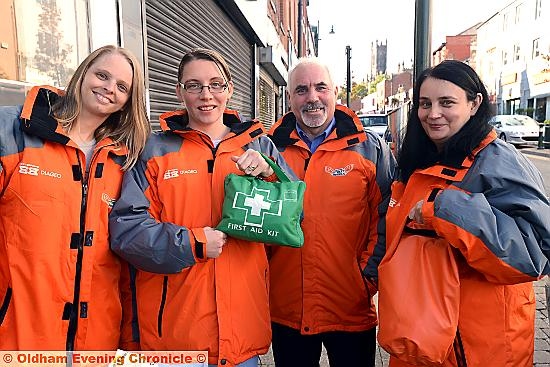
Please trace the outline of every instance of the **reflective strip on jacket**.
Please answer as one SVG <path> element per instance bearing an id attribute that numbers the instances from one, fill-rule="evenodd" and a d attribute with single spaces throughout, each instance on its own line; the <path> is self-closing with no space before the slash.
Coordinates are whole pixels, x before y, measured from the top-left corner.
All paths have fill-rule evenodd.
<path id="1" fill-rule="evenodd" d="M 270 246 L 270 271 L 271 275 L 270 302 L 272 321 L 300 330 L 302 334 L 313 334 L 332 331 L 363 331 L 374 327 L 378 323 L 372 297 L 376 291 L 377 267 L 385 251 L 385 215 L 389 199 L 395 164 L 388 147 L 372 132 L 365 133 L 359 119 L 345 106 L 337 106 L 335 113 L 336 127 L 313 154 L 299 137 L 296 130 L 296 119 L 292 112 L 288 113 L 271 128 L 270 134 L 276 146 L 299 178 L 306 182 L 303 227 L 305 241 L 303 247 L 299 249 Z"/>
<path id="2" fill-rule="evenodd" d="M 532 282 L 550 273 L 550 208 L 540 174 L 528 160 L 511 146 L 496 138 L 496 134 L 491 132 L 472 156 L 465 159 L 460 169 L 438 165 L 414 171 L 405 187 L 402 182 L 396 182 L 392 188 L 392 197 L 387 216 L 388 251 L 398 244 L 409 210 L 420 200 L 424 200 L 422 211 L 425 224 L 433 227 L 438 236 L 446 239 L 462 255 L 458 258 L 461 294 L 458 331 L 453 350 L 444 366 L 533 367 L 535 300 Z M 393 358 L 389 366 L 409 366 Z"/>
<path id="3" fill-rule="evenodd" d="M 111 139 L 98 142 L 93 155 L 88 182 L 84 181 L 85 156 L 69 138 L 55 120 L 49 115 L 51 104 L 59 98 L 59 91 L 51 87 L 35 87 L 29 93 L 23 107 L 0 107 L 0 350 L 115 350 L 119 345 L 122 312 L 120 299 L 121 261 L 109 250 L 107 218 L 113 203 L 118 198 L 126 149 L 116 149 Z"/>
<path id="4" fill-rule="evenodd" d="M 257 121 L 242 122 L 236 112 L 227 109 L 224 114 L 224 124 L 230 127 L 230 133 L 215 148 L 207 134 L 187 128 L 187 111 L 176 111 L 163 114 L 160 120 L 163 132 L 152 135 L 139 162 L 125 176 L 120 200 L 116 203 L 110 222 L 112 249 L 139 269 L 136 280 L 138 316 L 141 348 L 145 350 L 208 350 L 210 363 L 232 366 L 268 351 L 271 339 L 268 298 L 268 266 L 264 246 L 259 243 L 253 243 L 229 237 L 220 256 L 215 259 L 206 259 L 204 245 L 206 241 L 203 228 L 207 226 L 215 228 L 221 218 L 224 190 L 224 179 L 229 173 L 242 174 L 230 157 L 243 154 L 248 147 L 261 151 L 275 160 L 284 170 L 289 170 L 272 143 L 265 135 L 261 123 Z"/>

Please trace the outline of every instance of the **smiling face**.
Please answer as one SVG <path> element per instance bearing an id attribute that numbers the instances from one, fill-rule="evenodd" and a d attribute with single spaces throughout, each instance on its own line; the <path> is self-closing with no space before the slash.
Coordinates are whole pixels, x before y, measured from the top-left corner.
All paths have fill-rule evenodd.
<path id="1" fill-rule="evenodd" d="M 476 97 L 473 101 L 469 101 L 465 91 L 456 85 L 450 82 L 445 80 L 428 77 L 424 81 L 420 87 L 418 116 L 424 130 L 428 136 L 434 143 L 439 151 L 441 150 L 444 144 L 462 128 L 477 111 L 481 102 L 482 96 L 478 93 Z"/>
<path id="2" fill-rule="evenodd" d="M 294 112 L 298 123 L 303 130 L 315 136 L 324 131 L 334 116 L 336 101 L 337 89 L 333 84 L 328 71 L 324 66 L 314 63 L 303 63 L 296 66 L 290 75 L 289 88 L 288 92 L 292 111 Z"/>
<path id="3" fill-rule="evenodd" d="M 111 114 L 122 109 L 130 97 L 132 89 L 133 70 L 131 65 L 125 57 L 118 53 L 106 53 L 98 58 L 91 64 L 82 81 L 80 90 L 82 98 L 82 102 L 81 115 L 88 116 L 94 116 L 104 120 Z"/>
<path id="4" fill-rule="evenodd" d="M 188 113 L 189 119 L 189 127 L 203 131 L 210 126 L 216 124 L 223 125 L 223 114 L 233 90 L 232 82 L 227 82 L 217 64 L 209 60 L 197 59 L 189 62 L 185 65 L 181 74 L 180 83 L 176 88 L 176 92 L 179 100 L 184 103 Z M 228 84 L 226 89 L 218 93 L 214 93 L 204 86 L 201 92 L 197 94 L 186 91 L 181 85 L 195 84 L 194 83 L 205 86 L 217 83 Z"/>

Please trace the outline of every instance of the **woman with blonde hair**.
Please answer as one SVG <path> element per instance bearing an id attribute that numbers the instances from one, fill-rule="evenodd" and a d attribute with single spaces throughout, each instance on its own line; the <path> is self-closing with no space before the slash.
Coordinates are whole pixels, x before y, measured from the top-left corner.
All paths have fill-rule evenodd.
<path id="1" fill-rule="evenodd" d="M 129 294 L 127 265 L 112 253 L 109 248 L 107 217 L 119 195 L 123 172 L 135 163 L 150 132 L 144 105 L 144 83 L 139 63 L 129 51 L 115 46 L 104 46 L 90 54 L 79 66 L 64 91 L 48 86 L 33 87 L 22 106 L 0 108 L 0 350 L 113 350 L 120 346 L 130 348 L 121 337 L 122 318 L 122 295 Z"/>

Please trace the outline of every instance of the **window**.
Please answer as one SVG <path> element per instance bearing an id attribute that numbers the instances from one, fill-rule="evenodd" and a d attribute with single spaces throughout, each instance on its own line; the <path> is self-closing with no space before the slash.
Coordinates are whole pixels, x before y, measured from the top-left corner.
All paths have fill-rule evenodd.
<path id="1" fill-rule="evenodd" d="M 542 0 L 536 0 L 535 5 L 535 19 L 537 19 L 541 17 L 541 14 Z"/>
<path id="2" fill-rule="evenodd" d="M 495 55 L 496 47 L 495 49 L 494 47 L 487 51 L 488 66 L 488 70 L 490 75 L 493 75 L 494 71 Z"/>
<path id="3" fill-rule="evenodd" d="M 521 5 L 518 5 L 515 10 L 515 24 L 519 24 L 521 19 Z"/>
<path id="4" fill-rule="evenodd" d="M 515 44 L 517 45 L 514 45 L 514 61 L 516 61 L 520 60 L 521 52 L 521 50 L 519 44 Z"/>
<path id="5" fill-rule="evenodd" d="M 534 59 L 540 55 L 539 43 L 540 39 L 541 38 L 536 38 L 538 39 L 533 40 L 532 53 L 532 59 Z"/>
<path id="6" fill-rule="evenodd" d="M 7 86 L 11 89 L 24 90 L 30 85 L 47 84 L 60 87 L 64 87 L 80 62 L 88 53 L 86 0 L 61 1 L 57 0 L 14 0 L 9 2 L 11 6 L 12 11 L 4 13 L 4 5 L 0 6 L 2 15 L 2 41 L 6 41 L 10 47 L 0 50 L 0 97 L 0 105 L 23 103 L 24 97 L 24 92 L 18 94 L 16 102 L 13 98 L 6 98 L 4 91 Z"/>
<path id="7" fill-rule="evenodd" d="M 503 50 L 502 57 L 502 61 L 503 65 L 507 65 L 509 61 L 508 58 L 509 56 L 507 51 L 505 50 Z"/>
<path id="8" fill-rule="evenodd" d="M 502 28 L 505 32 L 507 28 L 508 19 L 508 15 L 506 12 L 504 15 L 503 13 L 503 16 L 502 20 L 503 18 Z"/>

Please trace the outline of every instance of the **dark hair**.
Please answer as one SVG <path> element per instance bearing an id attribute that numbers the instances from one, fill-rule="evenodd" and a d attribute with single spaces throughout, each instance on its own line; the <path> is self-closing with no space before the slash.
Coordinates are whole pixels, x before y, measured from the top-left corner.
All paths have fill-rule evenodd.
<path id="1" fill-rule="evenodd" d="M 178 81 L 180 81 L 183 73 L 184 67 L 190 62 L 194 60 L 206 60 L 214 62 L 217 66 L 221 73 L 225 79 L 225 82 L 228 82 L 232 80 L 230 71 L 228 65 L 221 54 L 213 50 L 199 48 L 195 48 L 186 53 L 182 58 L 179 65 L 178 70 Z"/>
<path id="2" fill-rule="evenodd" d="M 462 62 L 454 60 L 446 60 L 436 66 L 425 70 L 420 74 L 416 81 L 413 92 L 413 104 L 409 114 L 406 132 L 398 159 L 402 179 L 405 183 L 416 169 L 429 167 L 438 162 L 449 166 L 458 167 L 463 161 L 481 142 L 492 129 L 488 122 L 491 116 L 488 94 L 486 88 L 475 71 L 468 65 Z M 464 90 L 468 101 L 474 101 L 479 92 L 483 98 L 477 111 L 463 127 L 445 143 L 440 153 L 424 130 L 418 116 L 420 87 L 428 77 L 449 81 Z"/>

